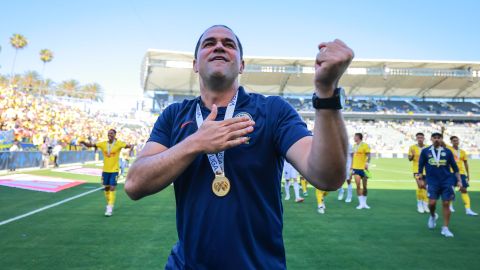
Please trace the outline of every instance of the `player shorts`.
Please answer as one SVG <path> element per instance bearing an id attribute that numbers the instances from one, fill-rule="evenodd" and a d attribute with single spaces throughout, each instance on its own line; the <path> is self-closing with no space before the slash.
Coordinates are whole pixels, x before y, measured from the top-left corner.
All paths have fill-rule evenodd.
<path id="1" fill-rule="evenodd" d="M 289 166 L 289 168 L 286 168 L 284 171 L 284 178 L 288 180 L 293 179 L 297 179 L 298 175 L 298 173 L 295 168 L 292 167 L 294 166 Z"/>
<path id="2" fill-rule="evenodd" d="M 354 169 L 353 168 L 353 173 L 351 174 L 355 175 L 359 175 L 362 179 L 363 178 L 366 176 L 365 171 L 366 170 Z"/>
<path id="3" fill-rule="evenodd" d="M 118 185 L 117 184 L 118 172 L 102 172 L 102 179 L 103 185 L 114 186 Z"/>
<path id="4" fill-rule="evenodd" d="M 455 199 L 455 195 L 454 188 L 451 184 L 451 179 L 440 182 L 433 182 L 433 181 L 427 184 L 427 191 L 428 197 L 429 199 L 438 200 L 441 195 L 442 201 L 451 201 Z"/>

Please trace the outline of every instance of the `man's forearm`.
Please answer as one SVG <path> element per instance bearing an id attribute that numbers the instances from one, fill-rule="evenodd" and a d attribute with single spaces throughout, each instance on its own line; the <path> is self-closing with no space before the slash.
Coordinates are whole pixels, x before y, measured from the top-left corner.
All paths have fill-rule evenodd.
<path id="1" fill-rule="evenodd" d="M 348 146 L 347 133 L 341 112 L 334 110 L 317 110 L 316 113 L 312 146 L 309 154 L 307 171 L 309 180 L 316 187 L 326 191 L 335 190 L 342 185 L 346 177 L 346 165 Z"/>
<path id="2" fill-rule="evenodd" d="M 129 170 L 125 186 L 125 190 L 131 199 L 136 200 L 160 191 L 170 184 L 190 165 L 200 152 L 191 141 L 191 137 L 168 149 L 158 154 L 138 158 Z"/>

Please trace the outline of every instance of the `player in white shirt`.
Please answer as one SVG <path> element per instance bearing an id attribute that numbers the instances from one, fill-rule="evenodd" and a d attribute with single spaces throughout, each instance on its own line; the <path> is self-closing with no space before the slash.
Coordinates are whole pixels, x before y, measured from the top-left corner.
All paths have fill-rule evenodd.
<path id="1" fill-rule="evenodd" d="M 289 163 L 285 160 L 284 165 L 283 171 L 283 175 L 285 180 L 285 200 L 289 200 L 290 198 L 290 188 L 291 182 L 293 182 L 295 197 L 295 202 L 303 202 L 304 198 L 300 197 L 300 186 L 298 180 L 298 173 L 294 167 Z"/>

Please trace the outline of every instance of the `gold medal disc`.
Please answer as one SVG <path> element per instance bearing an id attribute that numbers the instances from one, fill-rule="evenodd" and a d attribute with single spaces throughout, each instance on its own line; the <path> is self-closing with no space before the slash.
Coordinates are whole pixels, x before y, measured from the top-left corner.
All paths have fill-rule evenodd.
<path id="1" fill-rule="evenodd" d="M 215 195 L 221 197 L 227 195 L 230 189 L 230 181 L 223 175 L 216 175 L 212 183 L 212 190 Z"/>

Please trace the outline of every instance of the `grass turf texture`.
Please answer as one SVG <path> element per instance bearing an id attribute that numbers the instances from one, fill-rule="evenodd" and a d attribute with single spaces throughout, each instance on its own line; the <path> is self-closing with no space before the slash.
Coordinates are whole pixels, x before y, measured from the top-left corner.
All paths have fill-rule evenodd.
<path id="1" fill-rule="evenodd" d="M 326 215 L 317 215 L 314 188 L 309 188 L 309 194 L 304 203 L 296 204 L 291 200 L 284 203 L 284 236 L 288 269 L 453 269 L 480 269 L 476 251 L 480 244 L 480 217 L 466 217 L 459 194 L 455 203 L 456 213 L 452 214 L 451 229 L 456 236 L 451 240 L 440 236 L 441 216 L 436 230 L 427 230 L 427 214 L 417 214 L 413 180 L 410 165 L 406 160 L 390 159 L 373 159 L 371 170 L 374 177 L 369 182 L 370 189 L 368 203 L 373 209 L 367 210 L 356 210 L 356 196 L 350 205 L 336 200 L 336 191 L 326 197 Z M 0 265 L 2 269 L 157 269 L 163 268 L 172 246 L 176 241 L 174 196 L 172 188 L 137 202 L 130 201 L 123 191 L 123 185 L 119 185 L 114 216 L 110 218 L 103 217 L 105 200 L 102 192 L 98 191 L 80 198 L 0 227 Z M 98 187 L 98 177 L 40 170 L 28 174 L 48 175 L 90 181 L 86 184 L 53 194 L 17 189 L 0 186 L 0 222 Z M 470 189 L 473 209 L 480 211 L 480 161 L 470 161 L 473 182 Z"/>

